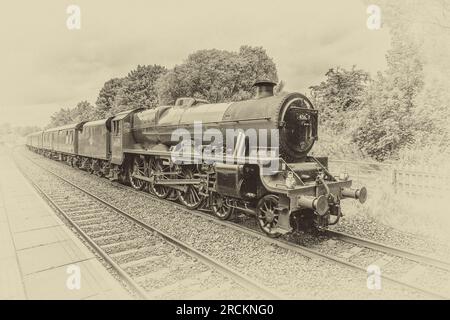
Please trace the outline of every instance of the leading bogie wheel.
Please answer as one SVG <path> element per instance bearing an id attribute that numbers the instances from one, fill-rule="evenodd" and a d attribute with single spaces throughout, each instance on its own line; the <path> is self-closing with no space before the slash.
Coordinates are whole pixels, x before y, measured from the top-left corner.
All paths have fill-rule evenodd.
<path id="1" fill-rule="evenodd" d="M 235 210 L 236 209 L 227 205 L 225 197 L 217 193 L 213 193 L 212 195 L 211 204 L 211 208 L 215 216 L 222 220 L 229 220 L 233 214 Z"/>
<path id="2" fill-rule="evenodd" d="M 279 198 L 275 195 L 269 194 L 260 199 L 257 205 L 256 210 L 256 217 L 258 224 L 263 232 L 267 234 L 270 237 L 275 238 L 281 235 L 277 230 L 277 225 L 280 213 L 280 211 L 278 207 L 279 203 Z"/>

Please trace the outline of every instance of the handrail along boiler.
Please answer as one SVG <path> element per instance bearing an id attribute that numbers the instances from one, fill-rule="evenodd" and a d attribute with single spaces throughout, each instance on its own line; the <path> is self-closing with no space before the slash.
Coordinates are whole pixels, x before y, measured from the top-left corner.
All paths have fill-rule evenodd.
<path id="1" fill-rule="evenodd" d="M 328 171 L 328 158 L 307 156 L 318 137 L 318 113 L 308 99 L 300 93 L 289 93 L 273 94 L 274 82 L 263 80 L 255 83 L 257 93 L 254 99 L 236 102 L 211 104 L 204 100 L 189 98 L 179 98 L 173 106 L 162 106 L 152 109 L 138 109 L 122 112 L 110 118 L 64 126 L 31 134 L 27 138 L 27 146 L 34 151 L 66 162 L 73 166 L 129 184 L 137 190 L 145 189 L 157 196 L 180 202 L 192 209 L 201 207 L 210 208 L 219 219 L 229 219 L 237 212 L 255 216 L 260 227 L 267 235 L 274 237 L 303 228 L 324 228 L 338 222 L 341 215 L 340 200 L 350 197 L 364 203 L 367 197 L 366 188 L 351 189 L 352 181 L 346 176 L 335 177 Z M 225 140 L 213 139 L 205 134 L 196 135 L 195 123 L 200 121 L 203 131 L 210 129 L 226 138 L 229 131 L 237 133 L 233 135 L 234 149 L 229 150 Z M 173 132 L 180 129 L 190 134 L 191 140 L 188 144 L 173 138 Z M 174 158 L 174 154 L 183 154 L 187 147 L 194 156 Z M 256 144 L 246 134 L 250 130 L 256 131 Z M 268 168 L 267 163 L 277 164 Z"/>

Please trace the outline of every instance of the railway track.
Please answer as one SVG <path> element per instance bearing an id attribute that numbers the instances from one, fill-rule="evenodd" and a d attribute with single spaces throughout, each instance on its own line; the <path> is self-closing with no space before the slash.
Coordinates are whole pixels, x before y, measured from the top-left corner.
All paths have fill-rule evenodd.
<path id="1" fill-rule="evenodd" d="M 16 165 L 33 186 L 43 197 L 76 231 L 89 245 L 127 284 L 141 299 L 175 299 L 180 298 L 199 299 L 237 299 L 280 299 L 284 297 L 261 284 L 171 236 L 137 219 L 79 186 L 28 158 L 34 164 L 57 180 L 53 183 L 43 186 L 35 182 L 16 161 Z"/>
<path id="2" fill-rule="evenodd" d="M 331 230 L 327 230 L 326 232 L 329 236 L 345 242 L 386 253 L 395 256 L 401 257 L 419 263 L 424 264 L 440 269 L 447 271 L 450 271 L 450 261 L 446 261 L 437 259 L 433 257 L 415 253 L 411 251 L 394 247 L 378 242 L 367 239 L 362 238 L 345 233 Z"/>
<path id="3" fill-rule="evenodd" d="M 232 221 L 226 221 L 220 220 L 211 215 L 209 211 L 197 210 L 192 210 L 187 208 L 182 204 L 170 201 L 171 206 L 172 205 L 185 212 L 201 217 L 218 224 L 228 227 L 285 249 L 293 251 L 310 258 L 316 258 L 328 260 L 353 269 L 359 272 L 367 273 L 367 267 L 373 263 L 363 265 L 353 263 L 337 255 L 324 253 L 319 250 L 294 243 L 287 240 L 270 238 L 261 232 L 256 228 L 247 227 Z M 336 238 L 344 242 L 354 244 L 362 247 L 391 255 L 391 257 L 398 257 L 447 271 L 450 271 L 450 262 L 423 255 L 402 249 L 393 247 L 367 239 L 365 239 L 335 231 L 327 230 L 326 233 L 330 238 Z M 449 299 L 450 295 L 437 292 L 431 288 L 428 288 L 414 284 L 413 281 L 407 281 L 385 274 L 380 277 L 389 282 L 420 292 L 434 299 Z M 110 182 L 116 186 L 158 201 L 165 203 L 169 202 L 161 199 L 151 194 L 144 192 L 135 190 L 131 187 L 114 182 Z M 388 257 L 387 261 L 381 260 L 372 262 L 378 262 L 382 268 L 382 263 L 388 263 L 392 260 Z M 355 251 L 352 247 L 354 251 L 349 253 L 348 257 L 354 256 Z"/>
<path id="4" fill-rule="evenodd" d="M 352 256 L 355 257 L 357 253 L 362 251 L 355 252 L 354 247 L 349 250 L 343 250 L 348 254 L 346 259 L 334 254 L 325 253 L 317 249 L 300 245 L 288 240 L 280 239 L 273 239 L 268 237 L 258 230 L 244 226 L 231 221 L 225 221 L 219 220 L 205 212 L 198 211 L 181 208 L 194 214 L 239 231 L 285 249 L 290 250 L 311 258 L 328 260 L 353 269 L 359 272 L 367 273 L 367 266 L 379 264 L 377 266 L 384 267 L 383 263 L 388 263 L 392 261 L 392 258 L 398 257 L 441 269 L 448 270 L 448 262 L 425 256 L 424 256 L 401 249 L 391 247 L 368 240 L 350 236 L 351 235 L 340 236 L 342 241 L 349 243 L 357 243 L 366 248 L 380 252 L 388 253 L 392 256 L 385 260 L 381 259 L 365 264 L 361 264 L 353 263 L 347 259 Z M 409 281 L 386 274 L 382 274 L 381 278 L 386 281 L 420 292 L 434 299 L 450 299 L 450 294 L 442 294 L 433 289 L 415 284 L 412 280 Z M 338 232 L 332 232 L 333 236 L 337 236 Z M 409 269 L 415 271 L 413 267 Z M 183 205 L 176 204 L 178 207 Z"/>
<path id="5" fill-rule="evenodd" d="M 367 273 L 367 266 L 372 263 L 360 264 L 349 261 L 349 258 L 357 256 L 363 250 L 354 250 L 356 246 L 390 255 L 391 257 L 395 257 L 412 261 L 418 265 L 435 268 L 446 271 L 450 270 L 450 263 L 445 261 L 423 255 L 402 249 L 389 246 L 384 244 L 334 231 L 327 231 L 326 233 L 329 239 L 335 239 L 354 246 L 345 258 L 336 254 L 332 254 L 326 253 L 318 249 L 304 246 L 282 239 L 273 239 L 266 236 L 259 231 L 242 225 L 232 221 L 223 221 L 213 217 L 210 213 L 199 210 L 192 210 L 187 208 L 181 204 L 174 202 L 169 202 L 170 204 L 184 212 L 192 214 L 233 229 L 248 235 L 285 249 L 290 250 L 311 258 L 325 259 L 353 269 L 359 272 Z M 448 299 L 450 295 L 439 292 L 425 286 L 418 285 L 411 281 L 404 280 L 398 277 L 385 274 L 380 277 L 384 280 L 406 288 L 420 292 L 434 299 Z M 112 181 L 111 184 L 162 203 L 168 202 L 148 193 L 134 190 L 133 188 Z M 392 259 L 388 259 L 385 262 L 389 263 Z M 34 163 L 34 160 L 28 159 Z M 43 167 L 36 163 L 37 166 Z"/>

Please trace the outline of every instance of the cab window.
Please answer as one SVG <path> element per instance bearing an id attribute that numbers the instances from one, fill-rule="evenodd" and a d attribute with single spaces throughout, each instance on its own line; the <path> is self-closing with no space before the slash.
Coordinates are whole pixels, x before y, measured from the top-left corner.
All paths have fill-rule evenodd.
<path id="1" fill-rule="evenodd" d="M 115 135 L 119 135 L 121 131 L 120 125 L 120 121 L 113 121 L 113 134 Z"/>

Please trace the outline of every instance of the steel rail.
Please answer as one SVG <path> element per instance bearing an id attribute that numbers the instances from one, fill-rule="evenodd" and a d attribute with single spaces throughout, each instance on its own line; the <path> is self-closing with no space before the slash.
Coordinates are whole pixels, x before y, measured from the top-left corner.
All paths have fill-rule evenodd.
<path id="1" fill-rule="evenodd" d="M 450 261 L 440 260 L 436 258 L 429 256 L 420 254 L 404 249 L 398 248 L 391 246 L 378 242 L 371 240 L 362 238 L 342 232 L 331 230 L 327 230 L 327 234 L 340 240 L 360 246 L 379 251 L 389 254 L 397 256 L 420 263 L 426 264 L 443 270 L 450 271 Z"/>
<path id="2" fill-rule="evenodd" d="M 27 158 L 32 163 L 68 184 L 84 193 L 115 211 L 141 227 L 148 232 L 155 233 L 190 256 L 193 257 L 224 275 L 228 278 L 235 281 L 243 287 L 253 291 L 270 299 L 287 299 L 282 294 L 276 293 L 271 289 L 262 284 L 259 283 L 243 274 L 207 255 L 183 242 L 156 228 L 145 223 L 104 200 L 63 177 L 52 171 L 42 166 L 31 159 Z M 73 224 L 69 217 L 68 219 Z M 80 229 L 76 227 L 77 231 Z M 89 240 L 90 243 L 93 242 Z"/>

